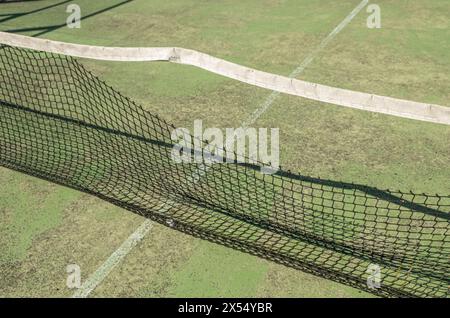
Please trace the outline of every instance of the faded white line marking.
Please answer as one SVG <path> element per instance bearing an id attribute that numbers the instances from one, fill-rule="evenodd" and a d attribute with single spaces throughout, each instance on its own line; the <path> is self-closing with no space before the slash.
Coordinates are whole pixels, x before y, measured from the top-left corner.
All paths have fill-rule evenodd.
<path id="1" fill-rule="evenodd" d="M 311 52 L 302 62 L 300 65 L 289 74 L 289 78 L 294 78 L 301 74 L 305 69 L 314 59 L 330 42 L 339 32 L 343 30 L 364 7 L 368 4 L 369 0 L 363 0 L 358 6 L 354 8 L 350 14 L 320 43 L 318 47 Z M 260 116 L 266 112 L 281 93 L 277 91 L 273 91 L 259 107 L 243 122 L 242 127 L 245 128 L 253 124 Z"/>
<path id="2" fill-rule="evenodd" d="M 122 244 L 96 271 L 92 274 L 72 296 L 74 298 L 84 298 L 88 296 L 108 275 L 114 268 L 142 239 L 149 232 L 152 227 L 152 222 L 147 218 Z"/>
<path id="3" fill-rule="evenodd" d="M 339 32 L 343 30 L 364 7 L 368 4 L 369 0 L 362 0 L 350 13 L 346 18 L 342 21 L 330 32 L 326 38 L 322 40 L 318 47 L 317 47 L 302 61 L 300 65 L 289 74 L 289 78 L 294 78 L 301 74 L 305 69 L 314 59 L 331 41 Z M 255 111 L 245 120 L 241 123 L 241 127 L 245 129 L 249 127 L 269 109 L 281 93 L 277 91 L 273 91 Z M 213 163 L 208 164 L 201 164 L 196 172 L 191 177 L 193 182 L 197 182 L 200 178 L 204 176 Z M 225 149 L 229 149 L 232 145 L 234 139 L 230 138 L 229 143 L 226 143 Z M 250 154 L 250 157 L 255 154 Z"/>
<path id="4" fill-rule="evenodd" d="M 147 220 L 142 223 L 142 224 L 101 266 L 87 280 L 78 291 L 74 293 L 73 297 L 87 297 L 104 279 L 112 270 L 150 230 L 151 226 L 151 222 Z M 293 78 L 301 74 L 304 70 L 324 48 L 345 26 L 349 24 L 354 17 L 366 6 L 369 0 L 363 0 L 320 44 L 316 49 L 307 56 L 297 68 L 292 71 L 289 77 Z M 241 127 L 245 128 L 251 125 L 264 113 L 268 110 L 275 100 L 281 93 L 274 91 L 267 98 L 250 117 L 241 124 Z M 195 182 L 199 180 L 199 175 L 194 173 L 193 177 Z M 201 167 L 200 167 L 201 174 L 207 172 Z"/>

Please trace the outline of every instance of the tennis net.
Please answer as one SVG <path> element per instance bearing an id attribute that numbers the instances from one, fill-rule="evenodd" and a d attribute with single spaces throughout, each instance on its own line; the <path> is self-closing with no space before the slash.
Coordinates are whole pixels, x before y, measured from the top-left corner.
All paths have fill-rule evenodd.
<path id="1" fill-rule="evenodd" d="M 187 233 L 276 261 L 283 264 L 384 296 L 425 297 L 446 297 L 448 293 L 450 266 L 450 241 L 449 236 L 450 196 L 383 190 L 367 186 L 309 177 L 281 170 L 272 175 L 261 174 L 259 165 L 236 162 L 223 164 L 177 163 L 172 160 L 173 143 L 171 133 L 175 127 L 157 115 L 150 113 L 97 78 L 75 59 L 67 56 L 2 45 L 0 51 L 0 165 L 89 193 L 139 214 Z M 203 170 L 202 177 L 194 182 L 191 176 Z"/>

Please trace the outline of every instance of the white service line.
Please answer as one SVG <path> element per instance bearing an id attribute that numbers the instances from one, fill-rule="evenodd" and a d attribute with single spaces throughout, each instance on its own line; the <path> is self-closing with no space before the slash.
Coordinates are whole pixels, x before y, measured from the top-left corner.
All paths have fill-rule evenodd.
<path id="1" fill-rule="evenodd" d="M 137 244 L 149 232 L 152 227 L 152 222 L 147 218 L 136 230 L 135 232 L 130 235 L 114 253 L 93 273 L 89 277 L 82 285 L 72 296 L 72 298 L 86 298 L 108 275 L 113 269 Z"/>
<path id="2" fill-rule="evenodd" d="M 103 280 L 112 270 L 150 230 L 151 226 L 151 221 L 147 219 L 142 224 L 96 271 L 92 274 L 79 290 L 74 293 L 73 297 L 87 297 Z M 366 6 L 369 0 L 363 0 L 320 44 L 317 48 L 306 57 L 299 66 L 290 73 L 289 77 L 293 78 L 301 74 L 304 70 L 330 41 Z M 280 94 L 280 92 L 273 91 L 259 107 L 256 111 L 251 114 L 241 125 L 244 129 L 253 124 L 264 112 L 268 110 L 275 100 Z M 208 166 L 200 167 L 200 173 L 194 173 L 192 177 L 194 178 L 193 182 L 197 182 L 206 171 Z"/>
<path id="3" fill-rule="evenodd" d="M 328 44 L 344 27 L 348 25 L 357 14 L 368 4 L 369 0 L 362 0 L 350 13 L 342 22 L 331 31 L 326 38 L 322 40 L 318 47 L 317 47 L 302 61 L 300 65 L 289 74 L 289 78 L 294 78 L 301 74 L 304 70 L 314 59 Z M 268 110 L 281 93 L 278 91 L 272 91 L 271 93 L 248 118 L 241 123 L 241 127 L 245 129 L 252 125 L 256 120 Z M 208 163 L 204 164 L 201 164 L 196 172 L 192 176 L 192 180 L 194 183 L 204 176 L 213 163 Z M 230 149 L 230 148 L 234 142 L 234 138 L 230 138 L 226 144 L 224 149 Z M 249 157 L 251 158 L 254 154 L 250 152 Z"/>
<path id="4" fill-rule="evenodd" d="M 344 29 L 363 8 L 368 4 L 369 0 L 363 0 L 358 6 L 354 8 L 350 14 L 324 39 L 322 41 L 316 49 L 315 49 L 304 59 L 300 65 L 289 74 L 289 78 L 294 78 L 301 74 L 304 70 L 314 59 L 329 43 L 338 33 Z M 267 111 L 276 99 L 281 93 L 277 91 L 273 91 L 259 107 L 242 123 L 242 127 L 245 128 L 251 125 L 263 114 Z"/>

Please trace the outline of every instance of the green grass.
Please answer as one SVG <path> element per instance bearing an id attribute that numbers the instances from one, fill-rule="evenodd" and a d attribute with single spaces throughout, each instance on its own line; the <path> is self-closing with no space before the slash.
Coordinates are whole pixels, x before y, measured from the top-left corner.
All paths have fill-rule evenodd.
<path id="1" fill-rule="evenodd" d="M 8 263 L 13 263 L 21 261 L 25 258 L 34 238 L 59 224 L 62 219 L 62 211 L 74 201 L 80 194 L 41 180 L 32 179 L 23 175 L 2 169 L 1 177 L 0 181 L 3 186 L 0 194 L 0 198 L 2 214 L 2 221 L 0 224 L 0 228 L 2 235 L 0 242 L 0 264 L 4 265 Z M 20 200 L 16 200 L 19 195 Z"/>
<path id="2" fill-rule="evenodd" d="M 210 244 L 206 242 L 201 242 L 196 250 L 191 257 L 173 277 L 173 285 L 168 289 L 167 294 L 174 297 L 182 297 L 188 295 L 191 297 L 214 297 L 220 295 L 220 297 L 235 297 L 236 294 L 246 297 L 253 297 L 264 280 L 269 264 L 256 257 L 251 257 L 242 253 L 237 253 L 231 249 L 220 246 Z M 198 271 L 201 267 L 204 271 Z"/>
<path id="3" fill-rule="evenodd" d="M 163 1 L 136 0 L 82 21 L 82 29 L 61 28 L 46 34 L 46 38 L 86 44 L 126 46 L 178 46 L 194 49 L 262 70 L 288 75 L 360 1 L 356 0 L 334 1 L 312 0 L 292 1 L 203 1 L 185 0 Z M 450 194 L 449 148 L 450 130 L 447 126 L 424 123 L 323 104 L 290 96 L 281 96 L 254 125 L 260 127 L 280 127 L 282 166 L 306 174 L 367 184 L 380 187 Z M 69 296 L 72 292 L 65 287 L 66 265 L 74 262 L 81 266 L 83 280 L 95 270 L 144 219 L 89 196 L 1 168 L 0 212 L 2 216 L 0 249 L 3 265 L 0 270 L 0 295 Z M 417 1 L 381 1 L 383 29 L 371 31 L 365 27 L 366 12 L 362 11 L 329 45 L 301 75 L 302 79 L 340 87 L 449 106 L 450 66 L 449 22 L 446 15 L 450 5 L 447 0 Z M 370 295 L 333 282 L 185 235 L 160 225 L 156 225 L 144 239 L 94 292 L 93 296 L 218 296 L 356 297 Z M 254 111 L 270 92 L 187 66 L 162 63 L 113 63 L 82 60 L 86 66 L 119 91 L 176 125 L 191 128 L 194 119 L 203 119 L 206 126 L 235 127 Z M 0 30 L 65 23 L 65 5 L 0 23 Z M 55 1 L 1 4 L 1 13 L 24 12 Z M 116 0 L 98 1 L 78 0 L 84 15 L 120 2 Z"/>

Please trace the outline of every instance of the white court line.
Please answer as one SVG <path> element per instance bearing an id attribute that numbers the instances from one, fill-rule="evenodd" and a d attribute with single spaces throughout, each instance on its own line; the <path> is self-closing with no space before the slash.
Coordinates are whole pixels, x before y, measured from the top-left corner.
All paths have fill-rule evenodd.
<path id="1" fill-rule="evenodd" d="M 289 78 L 294 78 L 301 74 L 305 69 L 314 59 L 329 43 L 338 33 L 344 29 L 363 8 L 368 4 L 369 0 L 363 0 L 358 6 L 354 8 L 350 14 L 320 43 L 318 47 L 311 52 L 302 62 L 300 65 L 289 74 Z M 246 128 L 251 125 L 263 114 L 267 111 L 276 99 L 281 93 L 277 91 L 273 91 L 261 105 L 243 122 L 242 127 Z"/>
<path id="2" fill-rule="evenodd" d="M 84 298 L 88 296 L 108 275 L 114 268 L 137 244 L 149 232 L 152 227 L 152 222 L 147 218 L 138 228 L 135 232 L 131 234 L 113 254 L 92 274 L 89 277 L 82 285 L 72 296 L 72 298 Z"/>
<path id="3" fill-rule="evenodd" d="M 113 269 L 149 231 L 151 227 L 151 221 L 147 219 L 142 224 L 134 233 L 130 235 L 124 243 L 97 269 L 82 286 L 81 288 L 74 293 L 73 297 L 87 297 L 107 276 Z M 358 6 L 354 8 L 350 14 L 325 38 L 315 50 L 308 55 L 296 69 L 292 71 L 289 77 L 293 78 L 301 74 L 304 70 L 330 41 L 366 6 L 369 0 L 363 0 Z M 273 91 L 251 116 L 240 125 L 245 128 L 254 123 L 262 114 L 268 110 L 280 93 Z M 194 178 L 194 183 L 200 179 L 193 176 Z M 203 173 L 205 170 L 200 168 Z"/>
<path id="4" fill-rule="evenodd" d="M 369 0 L 362 0 L 350 13 L 337 27 L 331 31 L 325 39 L 322 40 L 318 47 L 317 47 L 302 61 L 300 65 L 291 72 L 288 77 L 290 78 L 294 78 L 301 74 L 305 69 L 314 59 L 328 44 L 344 27 L 348 25 L 359 12 L 368 4 Z M 245 129 L 252 125 L 256 120 L 268 110 L 281 93 L 278 91 L 273 91 L 266 99 L 248 118 L 241 123 L 241 127 Z M 197 182 L 200 178 L 204 176 L 213 163 L 208 163 L 206 164 L 201 164 L 196 172 L 192 176 L 193 182 Z M 229 149 L 234 142 L 234 138 L 230 138 L 226 144 L 224 149 Z M 248 158 L 252 158 L 254 154 L 250 153 Z"/>

